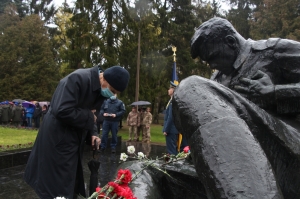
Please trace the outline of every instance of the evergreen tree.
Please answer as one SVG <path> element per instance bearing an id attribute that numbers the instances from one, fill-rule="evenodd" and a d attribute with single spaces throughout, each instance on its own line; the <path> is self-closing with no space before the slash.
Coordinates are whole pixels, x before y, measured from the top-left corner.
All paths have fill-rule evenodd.
<path id="1" fill-rule="evenodd" d="M 38 15 L 30 15 L 21 20 L 16 23 L 2 29 L 2 33 L 0 36 L 0 69 L 3 73 L 0 73 L 0 99 L 6 99 L 21 98 L 31 100 L 50 100 L 53 92 L 59 80 L 58 73 L 58 69 L 57 65 L 54 61 L 48 34 L 44 26 L 44 23 L 40 19 Z M 17 16 L 14 11 L 0 15 L 0 23 L 5 19 L 11 18 L 13 22 Z"/>
<path id="2" fill-rule="evenodd" d="M 296 40 L 300 41 L 300 36 L 299 32 L 300 28 L 299 17 L 299 8 L 298 10 L 299 1 L 293 0 L 264 0 L 262 4 L 258 8 L 257 12 L 254 13 L 254 17 L 251 21 L 252 30 L 251 31 L 251 36 L 255 39 L 266 39 L 270 37 L 274 37 L 287 38 Z"/>
<path id="3" fill-rule="evenodd" d="M 239 0 L 235 1 L 232 1 L 232 4 L 235 6 L 231 8 L 228 13 L 227 18 L 241 35 L 245 38 L 249 38 L 250 34 L 250 25 L 248 22 L 248 21 L 250 18 L 252 13 L 252 9 L 250 9 L 251 5 L 249 1 L 247 0 Z"/>
<path id="4" fill-rule="evenodd" d="M 1 0 L 0 3 L 0 14 L 3 14 L 6 7 L 11 3 L 12 3 L 12 0 Z"/>
<path id="5" fill-rule="evenodd" d="M 175 1 L 172 1 L 171 7 L 170 18 L 174 19 L 170 22 L 170 34 L 169 39 L 172 44 L 177 47 L 177 69 L 180 80 L 191 75 L 200 75 L 205 77 L 209 77 L 211 73 L 210 69 L 206 65 L 201 62 L 196 62 L 191 58 L 190 51 L 190 41 L 194 33 L 196 28 L 201 25 L 201 23 L 215 16 L 219 16 L 220 15 L 218 11 L 219 7 L 216 3 L 212 6 L 209 4 L 200 3 L 196 5 L 192 5 L 190 0 L 179 0 Z M 172 61 L 172 53 L 171 48 L 168 52 L 171 59 L 169 59 L 169 71 L 171 71 Z"/>

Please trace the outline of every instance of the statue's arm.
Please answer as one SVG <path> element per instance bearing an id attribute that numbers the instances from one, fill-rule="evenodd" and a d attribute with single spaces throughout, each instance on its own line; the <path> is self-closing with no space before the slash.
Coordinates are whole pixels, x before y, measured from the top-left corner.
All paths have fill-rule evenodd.
<path id="1" fill-rule="evenodd" d="M 300 112 L 300 108 L 298 108 L 300 103 L 300 43 L 292 40 L 282 39 L 276 46 L 274 53 L 274 57 L 276 60 L 277 65 L 281 72 L 282 77 L 282 81 L 274 86 L 274 92 L 278 111 L 286 113 L 293 112 Z"/>
<path id="2" fill-rule="evenodd" d="M 274 68 L 273 80 L 271 80 L 270 76 L 266 73 L 259 70 L 258 72 L 251 77 L 247 78 L 241 78 L 240 80 L 245 86 L 236 86 L 235 89 L 239 92 L 246 93 L 252 97 L 259 96 L 261 97 L 270 104 L 276 104 L 278 113 L 291 113 L 300 112 L 300 103 L 300 43 L 292 40 L 281 39 L 274 48 L 274 53 L 272 63 L 270 67 Z"/>

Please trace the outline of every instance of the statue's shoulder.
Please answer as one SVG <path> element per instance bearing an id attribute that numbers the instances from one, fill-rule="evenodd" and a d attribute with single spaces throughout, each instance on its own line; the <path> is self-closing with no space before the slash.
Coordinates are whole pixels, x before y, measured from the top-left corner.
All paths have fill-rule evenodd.
<path id="1" fill-rule="evenodd" d="M 267 40 L 263 40 L 253 41 L 252 44 L 252 49 L 257 51 L 264 50 L 270 48 L 274 48 L 278 43 L 281 39 L 279 38 L 270 38 Z"/>

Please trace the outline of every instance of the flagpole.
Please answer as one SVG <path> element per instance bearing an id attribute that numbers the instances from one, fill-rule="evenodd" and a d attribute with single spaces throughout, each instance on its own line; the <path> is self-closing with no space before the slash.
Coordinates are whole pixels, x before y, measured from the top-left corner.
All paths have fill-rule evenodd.
<path id="1" fill-rule="evenodd" d="M 176 62 L 176 47 L 174 46 L 172 46 L 173 55 L 174 59 L 174 62 Z"/>
<path id="2" fill-rule="evenodd" d="M 175 83 L 177 86 L 178 82 L 177 70 L 176 61 L 176 52 L 177 48 L 174 46 L 172 46 L 173 56 L 173 62 L 174 60 L 173 65 L 173 72 L 172 77 L 173 75 L 172 79 L 173 83 Z"/>

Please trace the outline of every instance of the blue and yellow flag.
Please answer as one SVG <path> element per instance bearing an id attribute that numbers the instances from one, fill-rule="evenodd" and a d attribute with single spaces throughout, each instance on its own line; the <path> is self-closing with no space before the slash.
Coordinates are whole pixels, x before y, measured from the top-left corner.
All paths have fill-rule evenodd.
<path id="1" fill-rule="evenodd" d="M 172 82 L 176 85 L 178 85 L 179 84 L 178 79 L 178 77 L 176 71 L 176 62 L 173 63 L 172 78 Z"/>
<path id="2" fill-rule="evenodd" d="M 173 63 L 172 78 L 172 82 L 176 85 L 180 84 L 179 83 L 178 78 L 176 71 L 176 62 Z M 177 144 L 177 148 L 178 152 L 180 152 L 180 148 L 182 140 L 182 135 L 180 132 L 178 135 Z"/>

